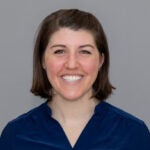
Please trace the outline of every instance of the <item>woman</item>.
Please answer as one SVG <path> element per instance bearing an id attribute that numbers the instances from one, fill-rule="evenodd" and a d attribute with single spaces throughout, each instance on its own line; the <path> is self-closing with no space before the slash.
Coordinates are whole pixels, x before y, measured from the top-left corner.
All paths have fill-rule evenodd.
<path id="1" fill-rule="evenodd" d="M 105 102 L 104 102 L 111 94 L 114 88 L 109 81 L 108 75 L 109 69 L 109 52 L 106 37 L 102 27 L 98 20 L 92 14 L 75 9 L 69 9 L 56 11 L 45 18 L 42 23 L 36 40 L 34 52 L 33 81 L 31 91 L 36 95 L 48 99 L 47 102 L 12 121 L 8 123 L 2 133 L 0 141 L 0 149 L 3 150 L 55 150 L 109 150 L 150 150 L 150 134 L 144 122 L 121 110 Z"/>

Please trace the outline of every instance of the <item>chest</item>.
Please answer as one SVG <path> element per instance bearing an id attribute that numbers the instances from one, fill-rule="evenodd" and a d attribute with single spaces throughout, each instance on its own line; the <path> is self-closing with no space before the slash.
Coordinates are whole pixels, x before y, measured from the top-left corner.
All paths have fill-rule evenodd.
<path id="1" fill-rule="evenodd" d="M 16 137 L 14 143 L 18 143 L 13 145 L 15 150 L 19 149 L 26 150 L 34 149 L 39 150 L 112 150 L 112 146 L 114 150 L 124 150 L 123 147 L 125 148 L 127 144 L 126 143 L 124 139 L 124 137 L 116 136 L 115 131 L 111 132 L 111 134 L 109 130 L 105 130 L 98 120 L 95 116 L 90 119 L 90 121 L 84 126 L 71 126 L 73 127 L 64 126 L 62 127 L 57 121 L 53 120 L 50 125 L 49 123 L 48 123 L 43 126 L 37 128 L 33 128 L 31 131 L 24 133 L 16 135 Z"/>

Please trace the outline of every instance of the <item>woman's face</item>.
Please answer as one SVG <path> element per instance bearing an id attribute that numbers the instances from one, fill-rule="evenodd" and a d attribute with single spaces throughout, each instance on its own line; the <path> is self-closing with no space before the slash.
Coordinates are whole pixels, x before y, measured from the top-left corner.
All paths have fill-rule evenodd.
<path id="1" fill-rule="evenodd" d="M 104 60 L 104 56 L 98 52 L 98 50 L 95 43 L 93 35 L 89 32 L 85 30 L 79 30 L 75 31 L 71 29 L 67 28 L 60 28 L 59 30 L 54 33 L 51 37 L 49 42 L 46 48 L 43 59 L 43 67 L 45 70 L 47 74 L 48 79 L 52 86 L 55 94 L 61 98 L 68 100 L 77 100 L 83 98 L 89 98 L 92 94 L 92 86 L 94 82 L 95 81 L 99 70 L 102 65 Z"/>

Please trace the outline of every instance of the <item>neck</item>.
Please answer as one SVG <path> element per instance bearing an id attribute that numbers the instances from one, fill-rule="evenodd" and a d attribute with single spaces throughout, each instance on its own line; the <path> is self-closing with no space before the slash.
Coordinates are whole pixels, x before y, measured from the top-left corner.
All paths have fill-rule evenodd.
<path id="1" fill-rule="evenodd" d="M 88 119 L 93 115 L 95 107 L 99 102 L 98 100 L 94 98 L 90 99 L 86 99 L 74 100 L 68 100 L 60 99 L 61 98 L 57 97 L 58 96 L 54 97 L 52 101 L 48 104 L 50 108 L 51 106 L 52 112 L 52 117 L 60 122 L 64 122 L 66 123 L 72 121 L 70 122 L 82 121 L 84 117 L 84 119 Z"/>

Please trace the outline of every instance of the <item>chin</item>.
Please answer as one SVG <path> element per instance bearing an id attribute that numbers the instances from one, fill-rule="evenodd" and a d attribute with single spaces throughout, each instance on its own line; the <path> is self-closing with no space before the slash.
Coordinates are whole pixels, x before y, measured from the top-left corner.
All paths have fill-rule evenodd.
<path id="1" fill-rule="evenodd" d="M 70 101 L 76 101 L 80 99 L 80 97 L 64 97 L 65 100 Z"/>
<path id="2" fill-rule="evenodd" d="M 75 95 L 65 95 L 62 97 L 66 100 L 71 101 L 76 101 L 81 99 L 86 95 L 77 95 L 75 92 Z"/>

